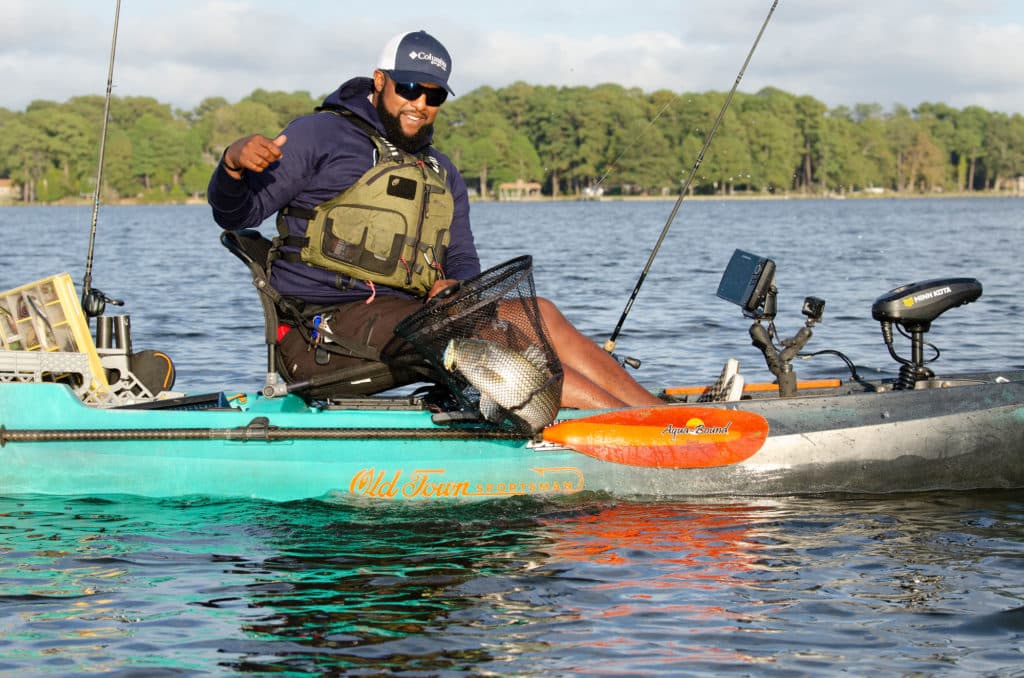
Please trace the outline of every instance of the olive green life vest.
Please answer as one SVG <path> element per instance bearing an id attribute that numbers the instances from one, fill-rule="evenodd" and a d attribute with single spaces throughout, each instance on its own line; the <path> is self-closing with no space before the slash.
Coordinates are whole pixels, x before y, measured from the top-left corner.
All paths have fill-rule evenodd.
<path id="1" fill-rule="evenodd" d="M 434 157 L 425 152 L 415 156 L 399 149 L 353 115 L 340 113 L 367 129 L 377 150 L 378 161 L 350 187 L 311 210 L 288 206 L 279 212 L 277 220 L 281 244 L 301 247 L 298 256 L 282 252 L 281 257 L 343 274 L 355 280 L 368 281 L 404 290 L 418 296 L 425 296 L 442 275 L 455 203 L 445 182 L 446 172 Z M 289 237 L 284 215 L 308 220 L 305 238 Z"/>

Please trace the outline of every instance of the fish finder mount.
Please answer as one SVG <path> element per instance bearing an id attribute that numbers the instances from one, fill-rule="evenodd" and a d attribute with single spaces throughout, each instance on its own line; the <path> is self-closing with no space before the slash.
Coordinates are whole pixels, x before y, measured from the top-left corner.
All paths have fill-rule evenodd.
<path id="1" fill-rule="evenodd" d="M 736 249 L 724 272 L 716 296 L 741 306 L 744 316 L 755 319 L 749 330 L 753 345 L 759 348 L 764 356 L 769 371 L 776 377 L 780 397 L 791 397 L 797 395 L 797 377 L 792 366 L 792 362 L 812 336 L 812 327 L 822 320 L 825 301 L 816 297 L 805 297 L 801 311 L 807 319 L 804 326 L 791 338 L 779 338 L 774 323 L 777 310 L 777 292 L 774 276 L 776 266 L 773 260 Z"/>

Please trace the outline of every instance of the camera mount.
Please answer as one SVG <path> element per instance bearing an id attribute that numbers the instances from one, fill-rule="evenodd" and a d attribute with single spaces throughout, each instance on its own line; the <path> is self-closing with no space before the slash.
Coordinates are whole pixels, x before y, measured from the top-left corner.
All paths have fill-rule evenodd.
<path id="1" fill-rule="evenodd" d="M 780 397 L 791 397 L 797 394 L 797 378 L 792 366 L 792 362 L 812 336 L 812 327 L 821 321 L 824 312 L 825 300 L 812 296 L 804 298 L 802 313 L 807 319 L 803 327 L 791 338 L 779 338 L 780 346 L 776 346 L 774 340 L 777 336 L 774 321 L 777 311 L 777 290 L 774 277 L 776 267 L 773 260 L 736 249 L 723 275 L 717 295 L 740 306 L 746 316 L 755 319 L 749 330 L 753 345 L 759 348 L 764 356 L 769 371 L 776 377 Z"/>

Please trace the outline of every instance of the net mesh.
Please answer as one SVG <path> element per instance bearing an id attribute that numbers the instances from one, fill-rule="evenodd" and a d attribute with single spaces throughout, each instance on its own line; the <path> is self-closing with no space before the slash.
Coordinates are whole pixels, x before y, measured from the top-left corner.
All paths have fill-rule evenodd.
<path id="1" fill-rule="evenodd" d="M 395 334 L 409 343 L 433 368 L 464 411 L 476 411 L 486 420 L 501 427 L 534 435 L 554 420 L 560 404 L 563 376 L 561 365 L 545 332 L 536 297 L 532 273 L 532 257 L 522 256 L 496 266 L 465 282 L 449 297 L 431 302 L 396 326 Z"/>

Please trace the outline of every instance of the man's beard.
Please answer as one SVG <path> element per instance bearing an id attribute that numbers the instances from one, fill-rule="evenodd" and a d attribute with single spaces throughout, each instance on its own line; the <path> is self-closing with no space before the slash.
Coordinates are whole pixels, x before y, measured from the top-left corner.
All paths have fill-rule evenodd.
<path id="1" fill-rule="evenodd" d="M 386 138 L 401 149 L 409 153 L 415 153 L 424 147 L 432 136 L 433 124 L 424 125 L 412 136 L 406 135 L 402 129 L 399 117 L 391 114 L 385 107 L 383 101 L 383 96 L 378 96 L 375 106 L 385 131 Z"/>

